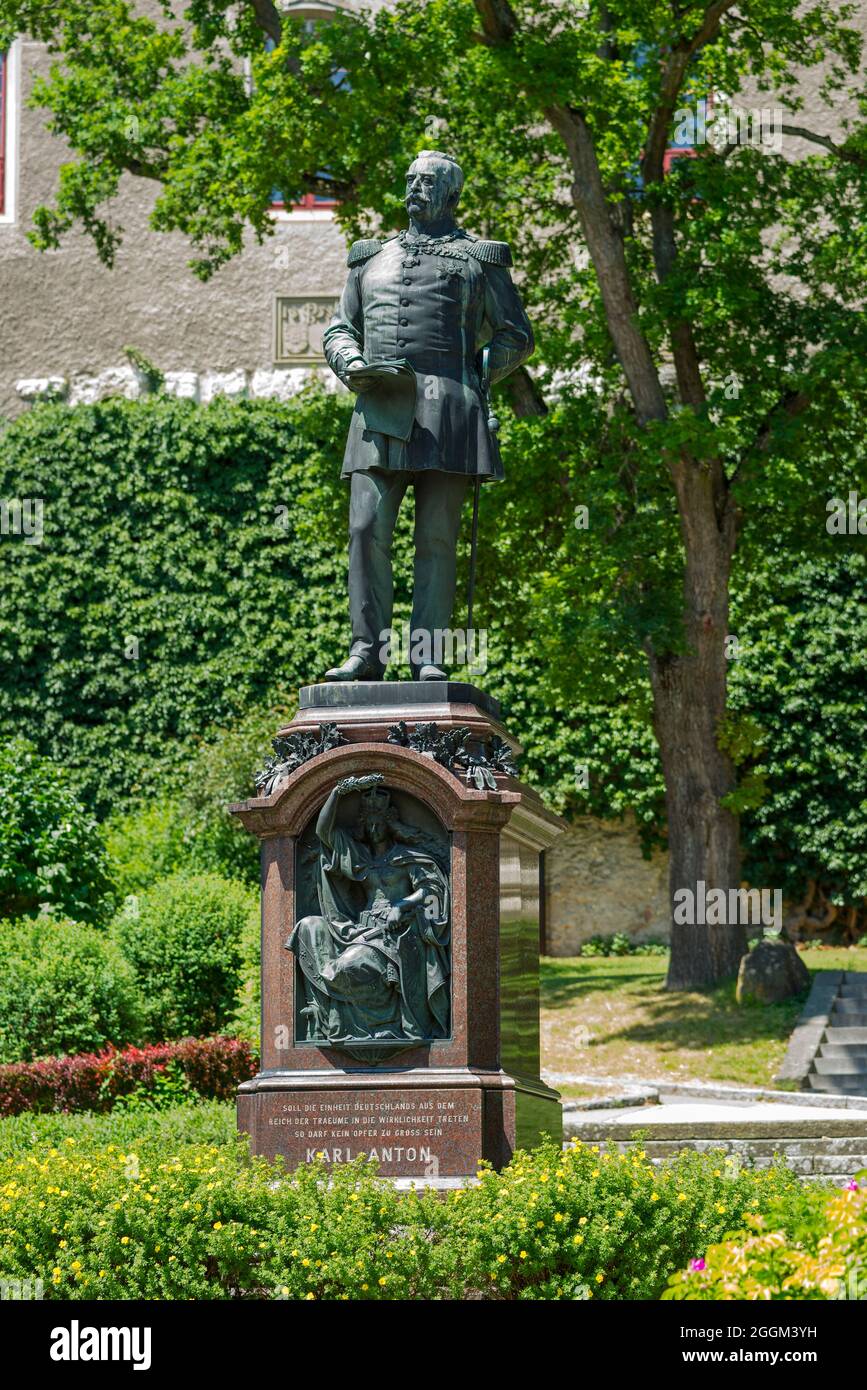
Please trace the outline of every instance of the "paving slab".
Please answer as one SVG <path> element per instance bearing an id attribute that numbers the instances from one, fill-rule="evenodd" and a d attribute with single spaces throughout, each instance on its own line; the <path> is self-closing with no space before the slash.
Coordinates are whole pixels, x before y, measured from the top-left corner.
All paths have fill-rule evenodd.
<path id="1" fill-rule="evenodd" d="M 778 1103 L 718 1104 L 676 1100 L 653 1107 L 635 1107 L 626 1109 L 572 1112 L 563 1114 L 566 1131 L 570 1137 L 591 1140 L 625 1140 L 637 1129 L 649 1138 L 688 1140 L 709 1139 L 793 1139 L 867 1136 L 867 1116 L 842 1108 L 833 1107 L 821 1108 Z"/>

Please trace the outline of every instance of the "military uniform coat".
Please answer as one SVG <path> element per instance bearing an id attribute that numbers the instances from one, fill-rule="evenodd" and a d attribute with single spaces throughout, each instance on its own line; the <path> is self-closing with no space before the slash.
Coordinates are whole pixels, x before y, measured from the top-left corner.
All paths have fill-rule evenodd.
<path id="1" fill-rule="evenodd" d="M 329 366 L 343 381 L 350 361 L 361 354 L 367 362 L 405 358 L 417 374 L 415 420 L 408 442 L 366 429 L 361 396 L 357 401 L 349 431 L 343 465 L 345 478 L 357 470 L 384 469 L 413 471 L 436 470 L 476 477 L 498 479 L 504 475 L 495 439 L 490 435 L 479 375 L 479 349 L 488 344 L 491 382 L 495 382 L 523 363 L 533 350 L 532 330 L 508 270 L 512 260 L 506 243 L 481 241 L 460 230 L 441 238 L 416 237 L 407 232 L 388 239 L 355 242 L 348 253 L 350 272 L 338 310 L 322 341 Z"/>

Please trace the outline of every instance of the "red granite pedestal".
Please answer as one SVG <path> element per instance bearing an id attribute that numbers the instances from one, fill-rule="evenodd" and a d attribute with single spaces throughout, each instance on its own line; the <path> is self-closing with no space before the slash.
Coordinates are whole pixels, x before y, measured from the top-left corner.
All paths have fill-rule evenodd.
<path id="1" fill-rule="evenodd" d="M 495 790 L 481 790 L 424 753 L 388 741 L 389 730 L 403 720 L 410 734 L 420 724 L 435 723 L 439 731 L 467 727 L 479 749 L 494 735 L 518 747 L 501 724 L 496 703 L 469 684 L 384 682 L 303 688 L 298 715 L 282 733 L 317 732 L 321 724 L 336 724 L 346 743 L 316 755 L 278 783 L 272 793 L 230 808 L 262 842 L 262 1071 L 239 1089 L 238 1125 L 251 1136 L 253 1153 L 284 1157 L 290 1168 L 324 1154 L 329 1165 L 375 1154 L 382 1175 L 433 1182 L 473 1175 L 479 1157 L 501 1167 L 516 1149 L 562 1133 L 559 1096 L 539 1079 L 539 856 L 563 828 L 529 787 L 499 772 Z M 298 917 L 307 909 L 301 899 L 301 857 L 322 804 L 340 779 L 380 772 L 395 798 L 424 809 L 449 839 L 451 880 L 451 1012 L 449 1036 L 411 1047 L 373 1066 L 339 1049 L 305 1041 L 299 1022 L 299 966 L 285 944 Z"/>

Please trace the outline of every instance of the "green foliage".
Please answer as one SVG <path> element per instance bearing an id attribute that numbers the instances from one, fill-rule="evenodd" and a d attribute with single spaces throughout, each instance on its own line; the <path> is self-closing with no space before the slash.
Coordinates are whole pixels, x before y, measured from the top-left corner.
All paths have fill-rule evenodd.
<path id="1" fill-rule="evenodd" d="M 171 799 L 138 802 L 133 809 L 117 811 L 102 826 L 111 873 L 121 899 L 136 895 L 177 870 L 184 860 L 184 826 L 179 803 Z"/>
<path id="2" fill-rule="evenodd" d="M 595 934 L 582 943 L 579 950 L 580 956 L 589 958 L 619 956 L 663 956 L 668 954 L 669 947 L 664 943 L 651 941 L 635 942 L 625 933 L 616 933 L 611 936 Z"/>
<path id="3" fill-rule="evenodd" d="M 171 1059 L 154 1077 L 152 1084 L 141 1083 L 130 1093 L 119 1096 L 114 1103 L 114 1109 L 120 1113 L 163 1112 L 196 1100 L 197 1094 L 179 1063 Z"/>
<path id="4" fill-rule="evenodd" d="M 212 871 L 259 886 L 260 844 L 226 808 L 228 803 L 245 799 L 253 793 L 253 774 L 264 765 L 276 730 L 290 719 L 292 710 L 268 708 L 249 711 L 228 728 L 217 730 L 198 750 L 192 759 L 180 806 L 180 814 L 184 829 L 187 865 L 195 871 Z"/>
<path id="5" fill-rule="evenodd" d="M 189 1035 L 207 1035 L 224 1029 L 232 1011 L 240 982 L 241 936 L 248 915 L 258 912 L 257 896 L 245 885 L 213 875 L 189 875 L 178 873 L 156 884 L 123 910 L 111 929 L 125 957 L 131 963 L 141 995 L 146 1037 L 151 1040 L 167 1040 Z"/>
<path id="6" fill-rule="evenodd" d="M 184 784 L 173 798 L 143 799 L 130 809 L 114 812 L 103 826 L 112 874 L 122 896 L 135 895 L 176 871 L 215 873 L 257 886 L 259 879 L 259 842 L 226 810 L 229 804 L 253 794 L 253 772 L 264 764 L 276 729 L 289 718 L 288 710 L 268 707 L 263 710 L 253 709 L 227 728 L 210 731 L 207 737 L 193 746 Z"/>
<path id="7" fill-rule="evenodd" d="M 451 1194 L 445 1201 L 433 1193 L 400 1195 L 363 1159 L 327 1170 L 320 1161 L 298 1167 L 289 1181 L 274 1181 L 281 1168 L 246 1158 L 242 1144 L 179 1143 L 171 1128 L 186 1115 L 197 1139 L 197 1106 L 160 1115 L 120 1117 L 115 1142 L 106 1146 L 107 1127 L 47 1130 L 55 1144 L 47 1149 L 42 1130 L 36 1128 L 37 1146 L 25 1150 L 18 1120 L 11 1145 L 0 1126 L 0 1183 L 15 1208 L 16 1222 L 0 1230 L 0 1261 L 6 1278 L 44 1278 L 46 1298 L 372 1300 L 465 1299 L 640 1299 L 659 1297 L 669 1276 L 752 1213 L 801 1203 L 797 1177 L 780 1165 L 763 1174 L 737 1170 L 720 1154 L 681 1153 L 659 1168 L 652 1168 L 639 1144 L 623 1155 L 577 1145 L 565 1152 L 552 1142 L 516 1156 L 501 1175 L 481 1165 L 479 1186 Z"/>
<path id="8" fill-rule="evenodd" d="M 739 1169 L 719 1151 L 703 1154 L 684 1151 L 655 1168 L 638 1143 L 623 1155 L 578 1143 L 564 1151 L 552 1142 L 528 1153 L 518 1153 L 500 1177 L 488 1171 L 478 1189 L 463 1194 L 450 1221 L 453 1292 L 459 1298 L 461 1286 L 487 1289 L 487 1296 L 513 1299 L 594 1298 L 613 1300 L 658 1298 L 673 1264 L 683 1264 L 752 1210 L 764 1210 L 772 1191 L 797 1192 L 798 1178 L 781 1164 L 775 1165 L 769 1182 L 763 1173 Z"/>
<path id="9" fill-rule="evenodd" d="M 72 790 L 65 769 L 49 756 L 41 756 L 34 745 L 19 737 L 0 742 L 0 918 L 31 916 L 41 912 L 57 911 L 87 923 L 103 923 L 112 911 L 112 885 L 97 823 Z"/>
<path id="10" fill-rule="evenodd" d="M 239 985 L 229 1030 L 232 1036 L 246 1039 L 258 1053 L 260 1046 L 261 1020 L 261 925 L 260 914 L 251 912 L 246 917 L 242 930 L 240 942 L 241 964 Z"/>
<path id="11" fill-rule="evenodd" d="M 867 768 L 862 747 L 867 715 L 867 553 L 844 552 L 835 559 L 820 558 L 783 573 L 769 568 L 753 574 L 736 601 L 735 623 L 744 656 L 733 666 L 731 702 L 733 711 L 762 730 L 762 746 L 746 754 L 746 772 L 761 778 L 768 792 L 743 820 L 745 872 L 752 882 L 782 887 L 787 896 L 801 896 L 807 879 L 816 879 L 837 902 L 855 904 L 867 894 Z"/>
<path id="12" fill-rule="evenodd" d="M 108 1043 L 123 1044 L 138 1041 L 140 1033 L 139 999 L 133 972 L 106 933 L 87 925 L 41 917 L 34 921 L 0 922 L 0 1062 L 27 1061 L 47 1056 L 98 1051 Z"/>

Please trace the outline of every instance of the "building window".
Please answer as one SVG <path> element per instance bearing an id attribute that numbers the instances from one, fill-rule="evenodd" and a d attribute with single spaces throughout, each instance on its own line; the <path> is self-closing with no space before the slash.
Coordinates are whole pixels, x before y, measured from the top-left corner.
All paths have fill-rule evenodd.
<path id="1" fill-rule="evenodd" d="M 15 43 L 7 52 L 0 52 L 0 222 L 10 222 L 14 220 L 15 210 L 15 159 L 17 144 L 17 102 L 19 45 Z"/>
<path id="2" fill-rule="evenodd" d="M 321 211 L 329 212 L 338 206 L 338 201 L 311 193 L 303 194 L 300 199 L 294 202 L 287 208 L 279 190 L 274 190 L 271 205 L 274 210 L 280 212 L 291 212 L 307 214 Z"/>

